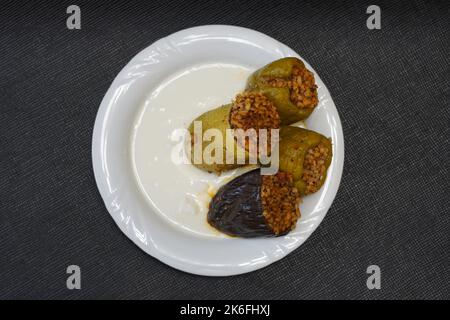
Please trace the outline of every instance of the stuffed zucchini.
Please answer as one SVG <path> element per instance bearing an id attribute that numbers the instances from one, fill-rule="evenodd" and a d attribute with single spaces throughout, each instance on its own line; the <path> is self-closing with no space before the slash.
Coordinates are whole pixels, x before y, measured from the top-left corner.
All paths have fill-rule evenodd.
<path id="1" fill-rule="evenodd" d="M 234 101 L 231 103 L 209 111 L 203 114 L 194 120 L 189 127 L 189 132 L 191 136 L 191 161 L 196 167 L 209 172 L 221 173 L 222 171 L 232 169 L 243 165 L 248 164 L 249 152 L 255 152 L 255 150 L 249 150 L 249 139 L 245 140 L 244 144 L 237 139 L 228 129 L 241 129 L 245 131 L 249 129 L 254 129 L 256 134 L 257 143 L 259 143 L 259 129 L 267 129 L 266 141 L 268 150 L 270 150 L 271 133 L 271 129 L 279 129 L 280 125 L 280 119 L 276 108 L 272 102 L 261 93 L 253 92 L 244 92 L 237 95 Z M 203 150 L 206 150 L 211 142 L 204 138 L 204 133 L 209 129 L 218 129 L 224 138 L 233 142 L 229 144 L 224 141 L 221 148 L 219 158 L 223 161 L 216 161 L 204 158 Z M 243 154 L 245 159 L 244 163 L 238 163 L 237 158 L 239 154 Z M 201 123 L 201 131 L 195 132 L 195 122 Z M 202 152 L 195 152 L 197 145 Z M 255 154 L 257 159 L 259 154 Z M 231 161 L 226 160 L 231 158 Z"/>
<path id="2" fill-rule="evenodd" d="M 220 188 L 210 203 L 207 219 L 209 224 L 224 233 L 233 236 L 248 238 L 281 236 L 292 230 L 300 216 L 299 206 L 300 198 L 298 191 L 294 186 L 294 181 L 291 173 L 279 172 L 274 175 L 261 175 L 259 168 L 241 175 Z"/>
<path id="3" fill-rule="evenodd" d="M 292 174 L 295 185 L 300 194 L 305 195 L 313 193 L 319 190 L 323 184 L 326 178 L 327 170 L 331 163 L 332 157 L 332 145 L 330 139 L 316 132 L 298 127 L 288 126 L 280 128 L 279 159 L 279 170 Z"/>
<path id="4" fill-rule="evenodd" d="M 307 118 L 311 114 L 318 103 L 318 99 L 317 88 L 313 73 L 307 69 L 302 61 L 297 58 L 291 57 L 287 57 L 275 61 L 254 72 L 249 78 L 247 84 L 247 89 L 261 92 L 267 96 L 275 105 L 280 116 L 282 125 L 288 125 Z"/>

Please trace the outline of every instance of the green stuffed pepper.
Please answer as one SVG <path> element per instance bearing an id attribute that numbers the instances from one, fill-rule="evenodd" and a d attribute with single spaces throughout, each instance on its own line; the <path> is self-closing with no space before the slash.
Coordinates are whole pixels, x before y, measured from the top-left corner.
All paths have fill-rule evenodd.
<path id="1" fill-rule="evenodd" d="M 324 183 L 326 178 L 328 167 L 330 166 L 332 158 L 332 145 L 330 139 L 316 132 L 298 127 L 288 126 L 280 128 L 279 157 L 279 170 L 292 174 L 295 186 L 301 195 L 305 195 L 313 193 L 319 190 Z"/>
<path id="2" fill-rule="evenodd" d="M 209 111 L 201 115 L 192 122 L 188 129 L 191 136 L 191 151 L 190 158 L 193 165 L 203 170 L 219 174 L 223 171 L 232 169 L 247 164 L 250 156 L 250 152 L 256 152 L 249 148 L 250 138 L 240 143 L 234 134 L 230 134 L 231 129 L 242 129 L 244 133 L 247 129 L 254 129 L 256 134 L 255 138 L 259 144 L 259 129 L 267 129 L 267 149 L 270 150 L 271 133 L 271 129 L 279 129 L 280 125 L 280 119 L 276 108 L 272 102 L 261 93 L 247 91 L 237 95 L 234 101 L 230 104 L 225 105 Z M 207 150 L 213 139 L 205 138 L 205 132 L 209 129 L 216 129 L 220 131 L 221 135 L 224 140 L 217 156 L 217 149 L 211 152 L 212 156 L 207 159 L 203 151 Z M 245 159 L 245 163 L 239 163 L 237 159 L 239 155 L 244 155 Z M 195 123 L 201 124 L 201 130 L 196 131 Z M 231 158 L 231 161 L 226 160 Z M 201 152 L 198 151 L 200 147 Z"/>
<path id="3" fill-rule="evenodd" d="M 302 61 L 297 58 L 291 57 L 287 57 L 275 61 L 254 72 L 249 78 L 247 84 L 247 89 L 261 92 L 267 96 L 275 105 L 280 116 L 282 125 L 288 125 L 306 119 L 311 114 L 318 103 L 317 87 L 315 81 L 313 73 L 307 69 Z"/>

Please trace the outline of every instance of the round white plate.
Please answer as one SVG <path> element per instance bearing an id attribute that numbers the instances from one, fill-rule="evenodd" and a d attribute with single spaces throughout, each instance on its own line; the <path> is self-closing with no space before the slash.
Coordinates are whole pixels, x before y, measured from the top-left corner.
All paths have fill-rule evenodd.
<path id="1" fill-rule="evenodd" d="M 174 268 L 199 275 L 218 276 L 234 275 L 256 270 L 280 259 L 301 245 L 320 224 L 336 195 L 343 170 L 344 152 L 343 132 L 337 110 L 327 89 L 315 71 L 305 62 L 306 66 L 314 72 L 318 87 L 319 105 L 305 123 L 307 127 L 332 138 L 333 146 L 333 158 L 325 184 L 318 193 L 305 197 L 300 205 L 301 217 L 295 230 L 282 237 L 263 239 L 243 239 L 226 237 L 206 224 L 207 205 L 212 193 L 218 188 L 240 172 L 235 170 L 220 177 L 200 171 L 191 165 L 175 164 L 171 159 L 172 153 L 178 142 L 174 140 L 178 129 L 186 128 L 193 119 L 205 111 L 230 101 L 236 93 L 244 89 L 247 74 L 274 60 L 289 56 L 301 57 L 285 45 L 261 33 L 248 29 L 233 26 L 213 25 L 192 28 L 175 33 L 154 43 L 135 56 L 116 77 L 101 103 L 94 127 L 92 147 L 93 167 L 98 188 L 109 212 L 121 230 L 145 252 Z"/>

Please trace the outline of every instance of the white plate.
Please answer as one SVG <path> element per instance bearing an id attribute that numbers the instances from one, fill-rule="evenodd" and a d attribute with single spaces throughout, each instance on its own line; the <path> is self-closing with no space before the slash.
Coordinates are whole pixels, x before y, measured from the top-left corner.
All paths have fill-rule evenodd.
<path id="1" fill-rule="evenodd" d="M 218 105 L 229 102 L 238 91 L 244 88 L 246 76 L 254 70 L 274 60 L 289 56 L 300 57 L 297 53 L 274 39 L 253 30 L 231 26 L 212 25 L 192 28 L 175 33 L 154 43 L 134 57 L 116 77 L 101 103 L 95 123 L 92 146 L 93 165 L 96 181 L 101 195 L 109 212 L 121 230 L 144 251 L 170 266 L 190 273 L 213 276 L 222 276 L 240 274 L 258 269 L 280 259 L 301 245 L 320 224 L 335 197 L 343 170 L 344 152 L 343 134 L 337 110 L 327 89 L 315 71 L 305 62 L 308 68 L 314 72 L 318 86 L 319 105 L 306 122 L 307 127 L 330 137 L 333 143 L 333 158 L 325 184 L 319 192 L 304 199 L 300 206 L 302 216 L 294 230 L 284 237 L 265 239 L 242 239 L 225 237 L 207 225 L 205 217 L 209 194 L 238 173 L 233 172 L 219 178 L 214 175 L 205 173 L 189 165 L 175 165 L 170 159 L 172 149 L 176 143 L 172 140 L 174 129 L 185 128 L 199 114 Z"/>

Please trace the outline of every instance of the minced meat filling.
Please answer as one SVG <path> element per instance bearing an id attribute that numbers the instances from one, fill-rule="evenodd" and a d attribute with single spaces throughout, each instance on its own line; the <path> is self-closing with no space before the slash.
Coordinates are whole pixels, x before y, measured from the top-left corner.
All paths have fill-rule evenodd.
<path id="1" fill-rule="evenodd" d="M 279 129 L 280 125 L 280 118 L 276 108 L 272 102 L 267 97 L 260 93 L 254 92 L 244 92 L 236 96 L 230 111 L 230 126 L 234 129 L 242 129 L 245 131 L 249 129 L 255 129 L 258 138 L 259 129 L 267 129 L 267 145 L 270 149 L 270 129 Z"/>
<path id="2" fill-rule="evenodd" d="M 263 212 L 266 222 L 272 231 L 277 235 L 285 233 L 291 230 L 295 227 L 296 223 L 300 216 L 299 206 L 300 198 L 299 193 L 293 184 L 293 176 L 289 173 L 283 172 L 279 172 L 274 175 L 263 175 L 262 177 L 261 196 Z"/>
<path id="3" fill-rule="evenodd" d="M 303 170 L 303 174 L 302 179 L 306 183 L 306 187 L 305 194 L 315 193 L 320 187 L 319 183 L 323 178 L 326 173 L 327 169 L 325 163 L 327 156 L 328 158 L 329 150 L 324 144 L 320 144 L 315 147 L 308 150 L 304 160 Z"/>
<path id="4" fill-rule="evenodd" d="M 312 108 L 316 107 L 318 103 L 317 86 L 315 83 L 315 81 L 313 73 L 305 68 L 294 67 L 292 71 L 291 79 L 275 78 L 266 79 L 269 86 L 276 87 L 288 87 L 290 90 L 290 99 L 297 107 L 302 108 Z"/>

